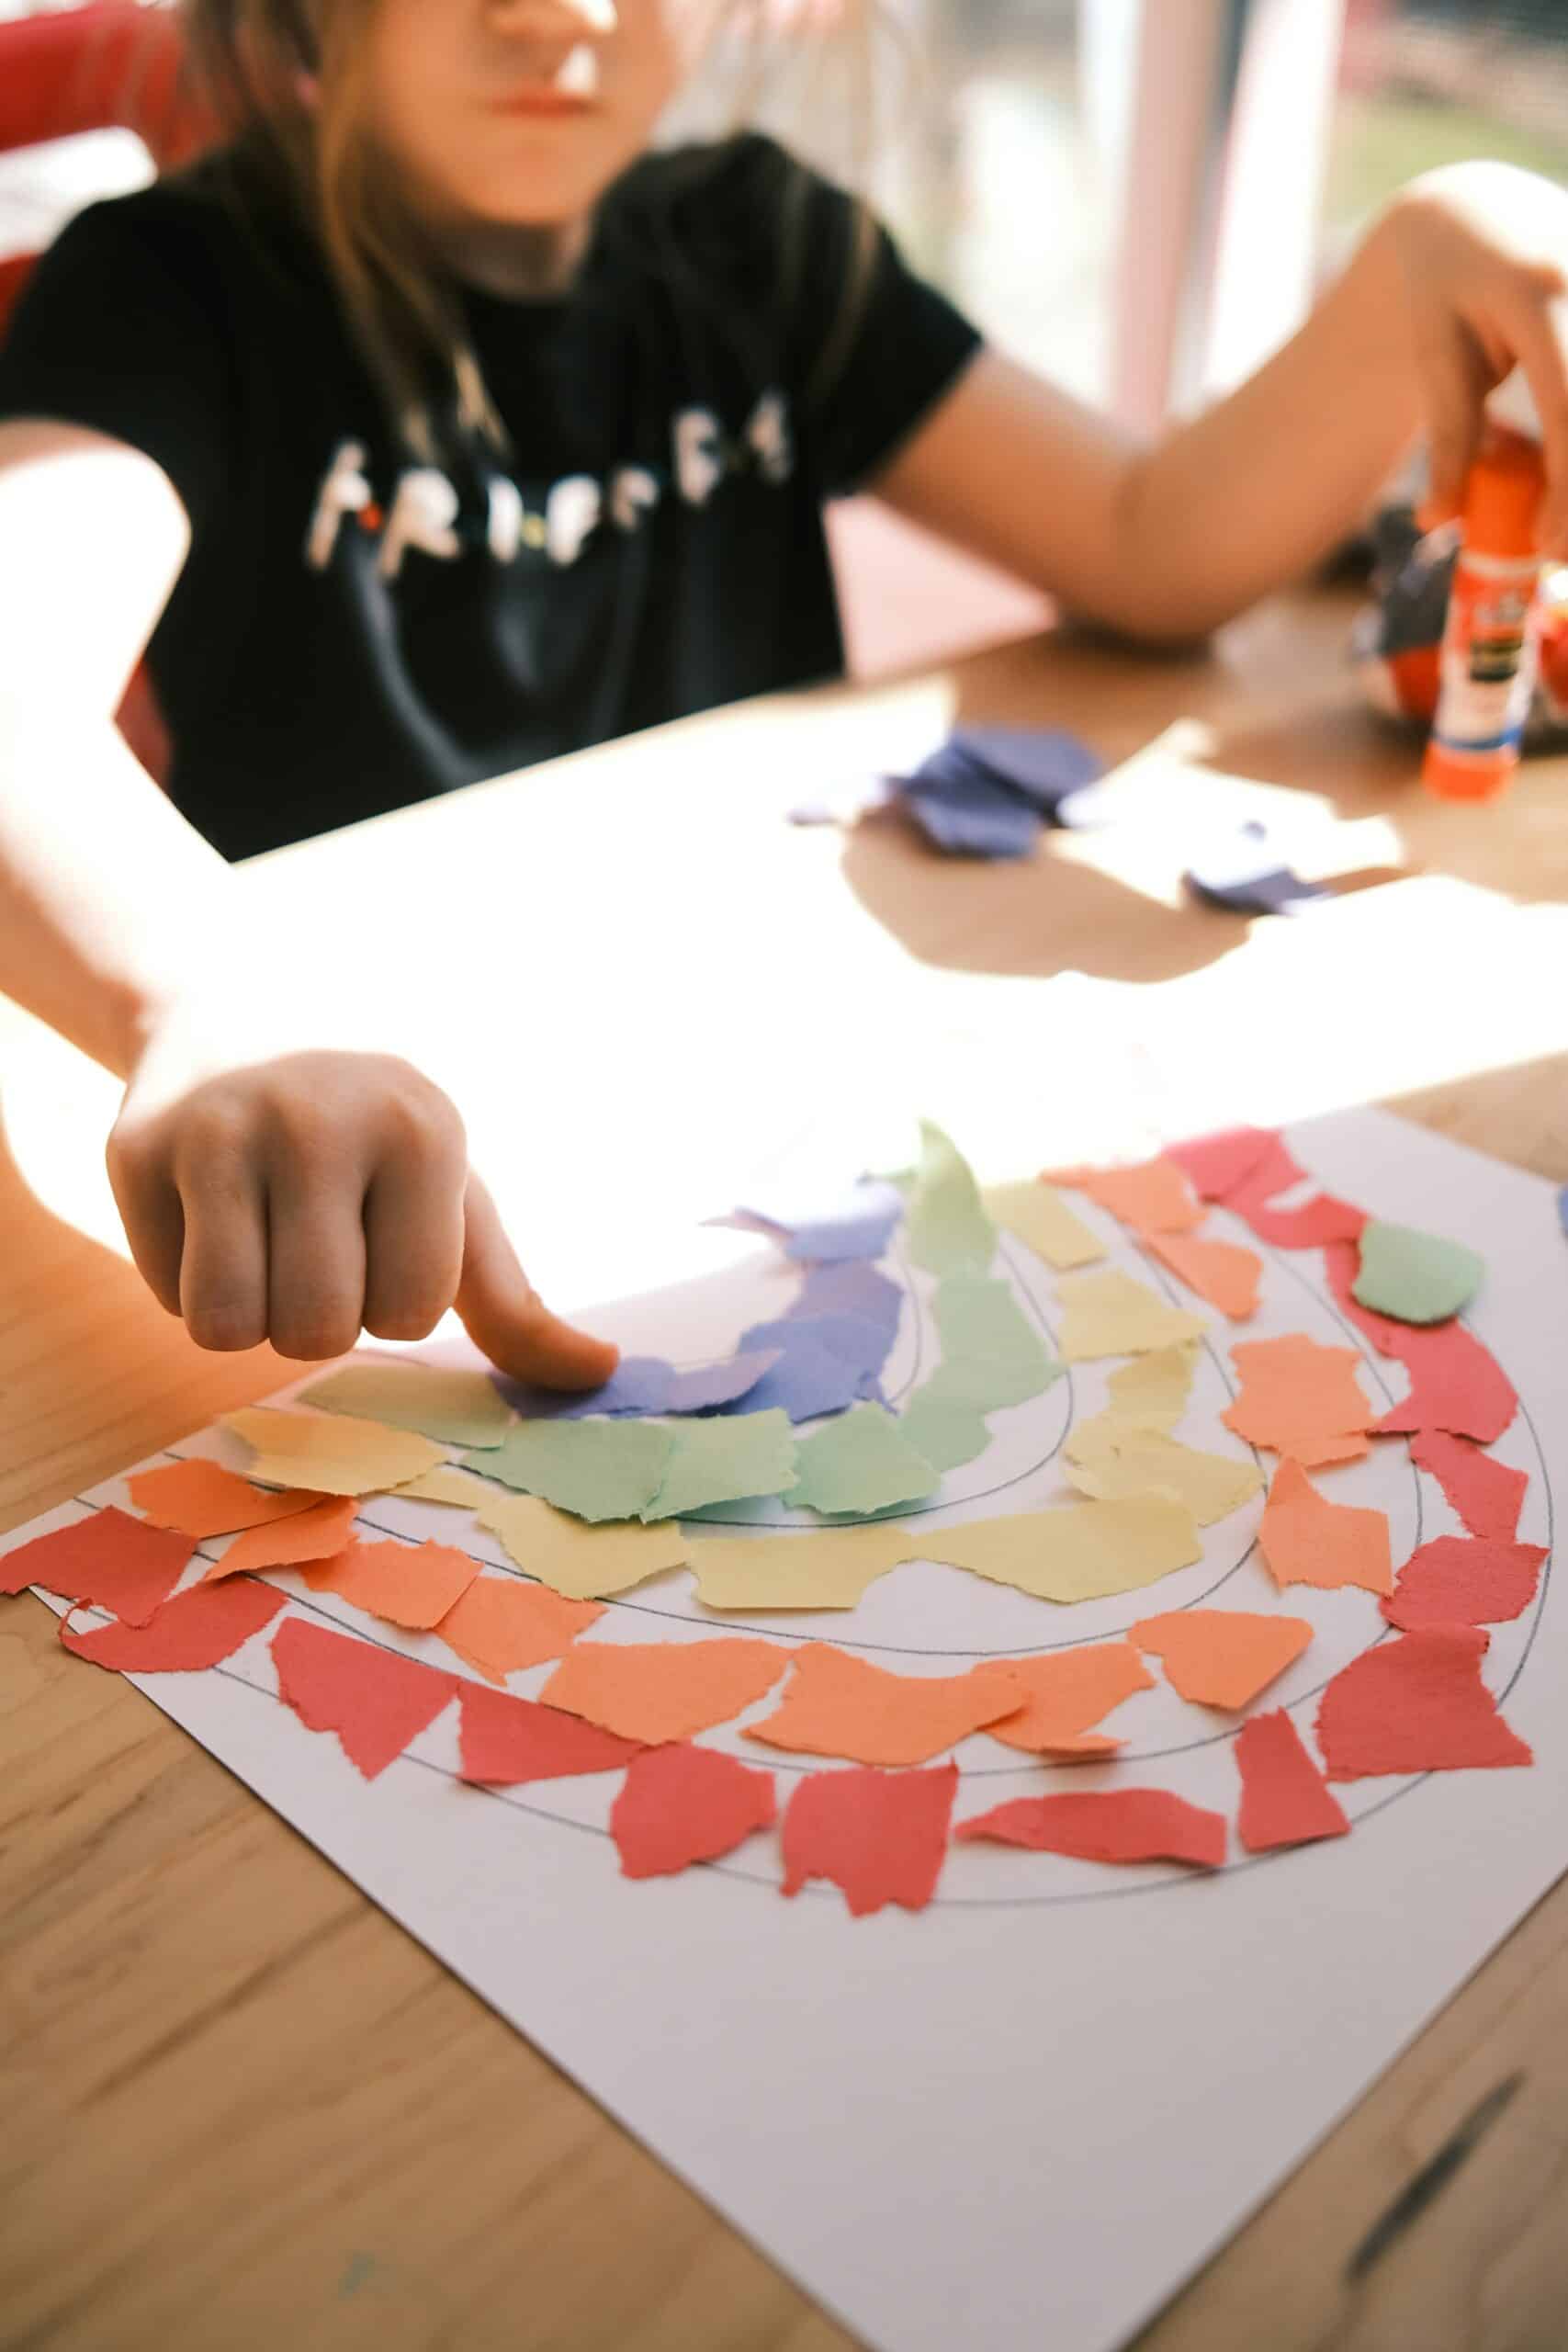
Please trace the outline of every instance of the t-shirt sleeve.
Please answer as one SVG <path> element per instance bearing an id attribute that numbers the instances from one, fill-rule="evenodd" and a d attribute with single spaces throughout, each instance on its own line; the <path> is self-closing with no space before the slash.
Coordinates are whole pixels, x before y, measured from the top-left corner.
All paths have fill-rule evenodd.
<path id="1" fill-rule="evenodd" d="M 804 173 L 802 187 L 786 209 L 783 229 L 785 268 L 795 288 L 790 321 L 794 407 L 822 494 L 836 495 L 860 489 L 886 465 L 958 379 L 982 343 L 977 330 L 953 303 L 908 266 L 890 232 L 855 198 L 826 179 Z"/>
<path id="2" fill-rule="evenodd" d="M 157 220 L 130 212 L 138 198 L 94 205 L 71 222 L 33 269 L 9 326 L 0 339 L 0 420 L 39 415 L 95 429 L 144 451 L 169 475 L 196 532 L 211 514 L 228 477 L 234 415 L 231 362 L 223 342 L 221 308 L 203 283 L 200 255 L 177 235 L 160 235 Z"/>

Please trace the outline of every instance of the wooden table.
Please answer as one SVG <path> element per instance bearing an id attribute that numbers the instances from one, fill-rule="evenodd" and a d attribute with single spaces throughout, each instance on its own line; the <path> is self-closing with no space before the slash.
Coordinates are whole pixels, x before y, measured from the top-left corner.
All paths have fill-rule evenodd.
<path id="1" fill-rule="evenodd" d="M 887 691 L 837 690 L 716 715 L 258 862 L 246 885 L 279 917 L 261 987 L 304 975 L 325 1006 L 357 990 L 391 1042 L 451 1083 L 547 1295 L 581 1301 L 632 1285 L 649 1235 L 725 1201 L 805 1104 L 852 1099 L 873 1071 L 956 1122 L 1017 1097 L 1041 1159 L 1377 1097 L 1502 1158 L 1568 1180 L 1568 761 L 1535 763 L 1504 808 L 1455 812 L 1419 797 L 1410 747 L 1366 719 L 1343 664 L 1346 599 L 1322 592 L 1265 607 L 1200 660 L 1146 661 L 1048 637 Z M 94 2352 L 566 2347 L 580 2352 L 824 2352 L 845 2335 L 130 1687 L 61 1655 L 49 1612 L 27 1597 L 0 1610 L 0 2344 Z M 1143 2338 L 1145 2351 L 1557 2352 L 1568 2338 L 1568 1891 L 1560 1886 L 1258 2217 Z M 0 1521 L 11 1525 L 281 1380 L 276 1359 L 200 1357 L 118 1256 L 98 1159 L 113 1090 L 53 1040 L 6 1012 L 0 1055 L 14 1153 L 0 1157 Z M 791 830 L 782 811 L 830 780 L 919 755 L 954 713 L 1077 726 L 1118 761 L 1184 721 L 1128 783 L 1145 820 L 1008 869 L 936 862 L 888 820 L 852 832 Z M 1176 880 L 1199 813 L 1258 804 L 1282 821 L 1303 863 L 1384 875 L 1299 923 L 1247 924 L 1185 906 Z M 1359 2278 L 1347 2268 L 1368 2232 L 1491 2091 L 1517 2075 L 1517 2089 L 1435 2200 Z"/>

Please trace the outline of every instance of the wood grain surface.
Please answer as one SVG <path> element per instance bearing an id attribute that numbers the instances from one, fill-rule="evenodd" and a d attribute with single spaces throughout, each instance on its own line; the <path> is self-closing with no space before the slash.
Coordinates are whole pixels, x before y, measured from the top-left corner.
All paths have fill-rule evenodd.
<path id="1" fill-rule="evenodd" d="M 1063 1137 L 1104 1114 L 1052 1058 L 1085 1038 L 1146 1087 L 1138 1118 L 1169 1134 L 1227 1115 L 1276 1118 L 1372 1098 L 1547 1177 L 1568 1178 L 1568 761 L 1534 761 L 1507 803 L 1475 812 L 1424 801 L 1410 744 L 1364 715 L 1342 657 L 1349 605 L 1325 591 L 1269 605 L 1200 656 L 1152 662 L 1052 636 L 885 690 L 838 689 L 714 715 L 262 860 L 246 873 L 285 972 L 331 1004 L 358 995 L 384 1042 L 429 1065 L 457 1095 L 483 1164 L 549 1295 L 569 1304 L 628 1287 L 648 1232 L 732 1196 L 804 1090 L 827 1098 L 901 1055 L 932 1087 L 999 1084 L 1030 1056 Z M 851 2339 L 128 1684 L 61 1654 L 51 1616 L 27 1596 L 0 1605 L 0 2346 L 99 2352 L 829 2352 Z M 1230 2246 L 1140 2340 L 1145 2352 L 1562 2352 L 1568 2340 L 1568 1893 L 1560 1885 Z M 201 1356 L 146 1295 L 118 1250 L 100 1165 L 113 1089 L 19 1014 L 0 1004 L 0 1524 L 14 1525 L 285 1377 L 276 1358 Z M 785 825 L 790 801 L 919 754 L 954 715 L 1072 725 L 1120 762 L 1175 726 L 1142 772 L 1148 822 L 1068 841 L 1012 869 L 935 861 L 889 819 L 845 833 Z M 1191 828 L 1254 808 L 1353 888 L 1303 922 L 1249 925 L 1187 905 L 1179 880 Z"/>

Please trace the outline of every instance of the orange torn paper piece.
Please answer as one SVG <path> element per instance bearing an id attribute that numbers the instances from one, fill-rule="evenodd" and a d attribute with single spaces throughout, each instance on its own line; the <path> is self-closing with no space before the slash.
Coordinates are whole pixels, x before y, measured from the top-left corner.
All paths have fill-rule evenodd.
<path id="1" fill-rule="evenodd" d="M 1245 1708 L 1310 1645 L 1314 1629 L 1308 1620 L 1230 1610 L 1199 1608 L 1168 1613 L 1134 1623 L 1129 1638 L 1142 1649 L 1161 1657 L 1169 1682 L 1181 1697 L 1200 1704 L 1234 1710 Z"/>
<path id="2" fill-rule="evenodd" d="M 1184 1173 L 1172 1160 L 1158 1157 L 1146 1162 L 1121 1168 L 1081 1169 L 1071 1171 L 1072 1183 L 1143 1238 L 1189 1230 L 1201 1221 L 1202 1210 L 1193 1194 Z"/>
<path id="3" fill-rule="evenodd" d="M 374 1778 L 402 1754 L 413 1737 L 434 1719 L 463 1686 L 459 1678 L 402 1657 L 369 1642 L 290 1616 L 281 1623 L 270 1645 L 282 1697 L 310 1730 L 334 1732 L 349 1759 L 367 1780 Z"/>
<path id="4" fill-rule="evenodd" d="M 1279 1464 L 1259 1524 L 1258 1544 L 1278 1586 L 1303 1583 L 1328 1589 L 1352 1586 L 1381 1595 L 1393 1591 L 1393 1578 L 1388 1519 L 1381 1510 L 1331 1503 L 1317 1491 L 1298 1462 L 1288 1457 Z"/>
<path id="5" fill-rule="evenodd" d="M 1190 1510 L 1165 1497 L 1140 1497 L 1126 1500 L 1081 1502 L 925 1532 L 909 1539 L 919 1557 L 960 1567 L 1043 1599 L 1066 1605 L 1144 1587 L 1200 1559 L 1202 1551 Z"/>
<path id="6" fill-rule="evenodd" d="M 713 1610 L 834 1610 L 854 1608 L 873 1582 L 917 1554 L 919 1543 L 907 1532 L 874 1525 L 779 1535 L 703 1538 L 691 1542 L 687 1554 L 702 1604 Z"/>
<path id="7" fill-rule="evenodd" d="M 72 1602 L 92 1602 L 112 1610 L 126 1623 L 143 1627 L 176 1585 L 194 1551 L 193 1540 L 175 1532 L 161 1529 L 110 1506 L 0 1555 L 0 1591 L 15 1594 L 35 1583 Z"/>
<path id="8" fill-rule="evenodd" d="M 275 1492 L 257 1487 L 236 1473 L 203 1457 L 189 1457 L 133 1474 L 127 1481 L 130 1497 L 145 1518 L 159 1528 L 175 1530 L 199 1540 L 254 1528 L 303 1512 L 321 1500 L 312 1489 Z"/>
<path id="9" fill-rule="evenodd" d="M 339 1414 L 294 1412 L 277 1408 L 246 1408 L 223 1416 L 223 1424 L 255 1450 L 257 1459 L 248 1466 L 252 1476 L 268 1483 L 333 1494 L 361 1496 L 402 1485 L 434 1468 L 444 1458 L 440 1447 L 423 1436 Z"/>
<path id="10" fill-rule="evenodd" d="M 786 1645 L 732 1636 L 719 1639 L 649 1644 L 586 1643 L 569 1652 L 538 1695 L 544 1703 L 577 1715 L 623 1737 L 651 1747 L 683 1739 L 730 1720 L 767 1692 L 784 1675 L 794 1652 Z"/>
<path id="11" fill-rule="evenodd" d="M 957 1825 L 956 1840 L 988 1838 L 1042 1851 L 1112 1863 L 1168 1860 L 1218 1869 L 1225 1858 L 1226 1826 L 1225 1817 L 1158 1789 L 1125 1789 L 1117 1791 L 1018 1798 Z"/>
<path id="12" fill-rule="evenodd" d="M 515 1566 L 565 1597 L 577 1600 L 602 1598 L 619 1593 L 688 1561 L 694 1546 L 677 1523 L 587 1522 L 532 1496 L 491 1496 L 479 1510 L 479 1524 L 498 1536 Z"/>
<path id="13" fill-rule="evenodd" d="M 1235 1745 L 1235 1758 L 1243 1786 L 1236 1827 L 1243 1846 L 1254 1853 L 1348 1833 L 1350 1824 L 1283 1710 L 1256 1716 L 1240 1727 Z"/>
<path id="14" fill-rule="evenodd" d="M 605 1613 L 601 1603 L 566 1599 L 546 1586 L 519 1580 L 508 1575 L 480 1575 L 473 1580 L 434 1627 L 443 1640 L 461 1657 L 492 1682 L 502 1683 L 509 1674 L 560 1657 L 581 1634 Z"/>
<path id="15" fill-rule="evenodd" d="M 275 1524 L 243 1531 L 206 1569 L 203 1581 L 210 1584 L 237 1574 L 322 1562 L 340 1553 L 349 1542 L 358 1509 L 357 1497 L 321 1498 L 307 1510 Z"/>
<path id="16" fill-rule="evenodd" d="M 1257 1310 L 1262 1270 L 1262 1260 L 1251 1249 L 1226 1241 L 1185 1235 L 1156 1235 L 1149 1238 L 1149 1248 L 1189 1288 L 1233 1319 L 1246 1319 Z"/>
<path id="17" fill-rule="evenodd" d="M 143 1627 L 118 1622 L 81 1632 L 72 1631 L 68 1620 L 62 1620 L 61 1641 L 66 1649 L 108 1670 L 133 1673 L 202 1670 L 223 1661 L 288 1605 L 285 1593 L 250 1580 L 210 1589 L 200 1584 L 162 1603 Z"/>
<path id="18" fill-rule="evenodd" d="M 1237 1343 L 1230 1352 L 1242 1384 L 1239 1395 L 1221 1416 L 1224 1424 L 1251 1443 L 1271 1449 L 1309 1467 L 1358 1457 L 1367 1453 L 1373 1414 L 1354 1375 L 1360 1358 L 1356 1350 L 1324 1346 L 1303 1335 L 1295 1334 L 1273 1340 Z"/>
<path id="19" fill-rule="evenodd" d="M 1168 1349 L 1200 1338 L 1205 1329 L 1200 1317 L 1170 1306 L 1146 1286 L 1113 1269 L 1070 1277 L 1060 1285 L 1065 1310 L 1059 1340 L 1060 1355 L 1069 1363 Z"/>
<path id="20" fill-rule="evenodd" d="M 312 1589 L 331 1592 L 370 1613 L 410 1630 L 431 1630 L 451 1610 L 478 1577 L 479 1563 L 462 1551 L 433 1542 L 415 1544 L 390 1540 L 368 1544 L 353 1541 L 334 1557 L 304 1566 L 302 1572 Z"/>
<path id="21" fill-rule="evenodd" d="M 1039 1656 L 988 1661 L 972 1670 L 977 1675 L 1003 1679 L 1024 1697 L 1017 1712 L 985 1725 L 987 1736 L 1021 1751 L 1063 1757 L 1095 1757 L 1116 1753 L 1122 1740 L 1089 1729 L 1135 1692 L 1156 1687 L 1156 1679 L 1129 1641 L 1085 1645 Z"/>
<path id="22" fill-rule="evenodd" d="M 1228 1516 L 1264 1486 L 1262 1475 L 1252 1460 L 1207 1453 L 1185 1446 L 1162 1430 L 1121 1424 L 1113 1414 L 1105 1413 L 1069 1434 L 1065 1449 L 1069 1460 L 1065 1475 L 1081 1492 L 1104 1501 L 1161 1495 L 1186 1505 L 1199 1526 L 1209 1526 Z"/>
<path id="23" fill-rule="evenodd" d="M 1053 1187 L 1043 1180 L 985 1187 L 980 1196 L 991 1221 L 1027 1246 L 1056 1272 L 1068 1271 L 1104 1259 L 1106 1247 Z"/>
<path id="24" fill-rule="evenodd" d="M 1022 1687 L 1001 1675 L 915 1676 L 894 1673 L 823 1643 L 802 1647 L 776 1712 L 745 1728 L 744 1736 L 792 1751 L 832 1757 L 867 1765 L 906 1767 L 927 1762 L 984 1725 L 1019 1708 L 1024 1697 Z"/>
<path id="25" fill-rule="evenodd" d="M 637 1878 L 677 1872 L 697 1862 L 711 1861 L 733 1850 L 754 1832 L 771 1826 L 776 1815 L 773 1776 L 714 1749 L 677 1744 L 636 1754 L 611 1810 L 610 1826 L 625 1876 Z"/>
<path id="26" fill-rule="evenodd" d="M 911 1911 L 923 1908 L 932 1897 L 946 1856 L 949 1823 L 959 1778 L 955 1764 L 921 1770 L 887 1772 L 860 1769 L 808 1774 L 801 1780 L 784 1815 L 781 1836 L 784 1864 L 783 1894 L 794 1897 L 810 1879 L 824 1878 L 840 1886 L 852 1915 L 863 1917 L 894 1902 Z"/>

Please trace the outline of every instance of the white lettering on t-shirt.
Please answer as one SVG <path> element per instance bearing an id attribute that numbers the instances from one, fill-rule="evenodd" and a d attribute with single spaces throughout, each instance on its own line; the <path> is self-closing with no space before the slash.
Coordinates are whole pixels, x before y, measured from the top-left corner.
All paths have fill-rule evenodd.
<path id="1" fill-rule="evenodd" d="M 690 408 L 678 413 L 673 422 L 673 452 L 676 478 L 682 497 L 692 505 L 703 507 L 725 474 L 721 431 L 717 418 L 706 408 Z"/>
<path id="2" fill-rule="evenodd" d="M 378 569 L 384 578 L 397 578 L 406 551 L 411 545 L 432 556 L 452 560 L 462 554 L 462 544 L 454 528 L 460 504 L 457 490 L 446 475 L 430 467 L 406 470 L 399 479 L 379 551 Z"/>
<path id="3" fill-rule="evenodd" d="M 524 503 L 518 486 L 507 476 L 493 473 L 487 483 L 487 543 L 491 553 L 497 562 L 507 563 L 515 558 L 523 540 Z"/>
<path id="4" fill-rule="evenodd" d="M 583 545 L 601 519 L 604 498 L 600 484 L 590 475 L 575 475 L 559 480 L 549 491 L 546 512 L 547 548 L 551 560 L 560 566 L 576 562 Z"/>
<path id="5" fill-rule="evenodd" d="M 789 479 L 793 469 L 793 447 L 785 404 L 782 393 L 771 390 L 761 398 L 746 427 L 744 436 L 756 456 L 763 480 L 773 484 L 781 484 Z"/>
<path id="6" fill-rule="evenodd" d="M 617 469 L 610 481 L 609 513 L 615 526 L 624 532 L 631 532 L 637 527 L 641 514 L 657 506 L 660 493 L 657 478 L 646 468 L 626 466 Z"/>
<path id="7" fill-rule="evenodd" d="M 364 471 L 368 455 L 363 443 L 350 439 L 339 445 L 321 486 L 307 537 L 306 560 L 313 569 L 324 569 L 329 562 L 344 514 L 362 511 L 372 503 L 372 490 Z"/>

